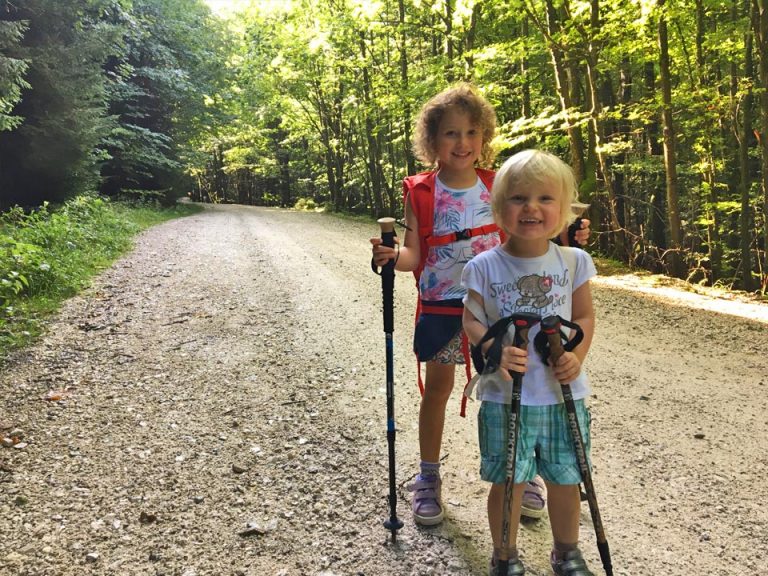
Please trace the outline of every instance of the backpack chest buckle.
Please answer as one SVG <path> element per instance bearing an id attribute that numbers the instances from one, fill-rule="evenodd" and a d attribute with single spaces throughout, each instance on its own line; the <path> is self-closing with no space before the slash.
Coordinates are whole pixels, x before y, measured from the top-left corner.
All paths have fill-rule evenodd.
<path id="1" fill-rule="evenodd" d="M 455 232 L 455 239 L 456 241 L 465 240 L 472 238 L 472 230 L 469 228 L 465 228 L 465 229 Z"/>

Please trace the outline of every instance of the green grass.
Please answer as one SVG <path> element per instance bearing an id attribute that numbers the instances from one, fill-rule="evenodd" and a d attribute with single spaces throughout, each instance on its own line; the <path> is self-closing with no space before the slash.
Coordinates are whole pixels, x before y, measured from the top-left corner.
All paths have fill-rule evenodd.
<path id="1" fill-rule="evenodd" d="M 46 205 L 31 214 L 24 214 L 19 208 L 0 214 L 0 363 L 4 361 L 10 352 L 31 343 L 43 330 L 43 321 L 58 309 L 64 300 L 76 294 L 89 284 L 92 277 L 110 265 L 132 247 L 132 240 L 140 231 L 165 221 L 198 212 L 200 208 L 194 205 L 180 204 L 166 210 L 150 206 L 115 203 L 91 196 L 81 196 L 70 200 L 55 211 Z"/>

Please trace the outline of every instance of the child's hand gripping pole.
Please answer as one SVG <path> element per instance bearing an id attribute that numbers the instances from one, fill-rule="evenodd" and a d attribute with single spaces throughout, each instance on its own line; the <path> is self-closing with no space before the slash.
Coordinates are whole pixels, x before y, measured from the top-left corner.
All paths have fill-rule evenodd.
<path id="1" fill-rule="evenodd" d="M 506 475 L 502 517 L 502 536 L 497 574 L 507 575 L 509 562 L 509 555 L 508 544 L 510 528 L 510 510 L 512 506 L 514 481 L 516 466 L 516 448 L 518 439 L 522 384 L 523 374 L 510 370 L 513 380 L 512 397 L 509 411 L 508 430 L 507 471 Z M 517 313 L 508 318 L 515 327 L 513 345 L 518 348 L 528 348 L 528 331 L 540 321 L 540 316 L 529 313 Z"/>
<path id="2" fill-rule="evenodd" d="M 397 518 L 396 511 L 397 502 L 395 468 L 395 434 L 396 436 L 394 413 L 394 372 L 393 349 L 394 313 L 393 307 L 394 271 L 394 260 L 390 260 L 380 270 L 383 304 L 383 319 L 386 348 L 386 388 L 387 410 L 387 432 L 389 467 L 389 501 L 390 515 L 388 520 L 384 521 L 385 528 L 391 532 L 392 540 L 396 539 L 397 530 L 403 527 L 403 522 Z M 394 230 L 395 218 L 386 217 L 378 220 L 381 230 L 382 245 L 394 248 L 395 231 Z"/>
<path id="3" fill-rule="evenodd" d="M 609 547 L 601 519 L 590 469 L 588 464 L 583 440 L 580 430 L 574 400 L 569 383 L 560 383 L 568 419 L 568 423 L 580 471 L 586 494 L 595 531 L 598 549 L 605 572 L 607 576 L 613 576 Z M 562 341 L 561 320 L 557 315 L 544 318 L 541 322 L 541 332 L 546 335 L 551 363 L 553 366 L 565 352 Z M 577 325 L 573 325 L 576 329 L 578 334 L 581 330 Z"/>
<path id="4" fill-rule="evenodd" d="M 391 260 L 381 267 L 381 271 L 376 273 L 381 274 L 382 284 L 384 328 L 385 333 L 391 334 L 394 328 L 393 299 L 394 277 L 394 260 Z M 395 219 L 390 217 L 385 217 L 377 220 L 381 230 L 381 235 L 382 245 L 390 248 L 394 247 L 396 234 L 394 229 Z"/>
<path id="5" fill-rule="evenodd" d="M 560 233 L 560 241 L 563 246 L 581 247 L 580 243 L 577 239 L 576 234 L 581 228 L 585 211 L 589 208 L 589 204 L 585 204 L 578 202 L 573 202 L 571 205 L 571 210 L 576 217 L 574 221 L 564 230 Z"/>

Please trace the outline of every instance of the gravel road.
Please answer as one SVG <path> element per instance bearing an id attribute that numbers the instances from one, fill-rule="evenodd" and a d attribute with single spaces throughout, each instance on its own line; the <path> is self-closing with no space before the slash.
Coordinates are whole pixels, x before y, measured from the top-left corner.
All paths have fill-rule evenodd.
<path id="1" fill-rule="evenodd" d="M 395 347 L 399 516 L 406 522 L 394 544 L 381 523 L 388 516 L 384 352 L 379 278 L 370 271 L 368 237 L 377 234 L 376 226 L 326 215 L 230 205 L 208 207 L 200 214 L 166 223 L 141 234 L 133 251 L 95 280 L 91 288 L 67 302 L 39 343 L 15 355 L 0 376 L 0 576 L 150 575 L 181 576 L 484 575 L 491 546 L 485 519 L 485 485 L 479 480 L 475 428 L 477 403 L 470 401 L 466 420 L 459 417 L 459 394 L 449 403 L 443 459 L 447 520 L 438 528 L 414 527 L 405 488 L 418 463 L 416 419 L 419 399 L 410 345 L 415 295 L 412 275 L 397 275 Z M 768 374 L 768 306 L 739 307 L 738 302 L 666 290 L 640 291 L 629 277 L 596 280 L 594 290 L 598 327 L 587 367 L 592 383 L 594 481 L 617 576 L 751 576 L 766 568 L 768 535 Z M 530 576 L 548 576 L 549 529 L 547 519 L 523 525 L 519 543 Z M 582 509 L 582 547 L 596 574 L 602 574 L 587 503 Z"/>

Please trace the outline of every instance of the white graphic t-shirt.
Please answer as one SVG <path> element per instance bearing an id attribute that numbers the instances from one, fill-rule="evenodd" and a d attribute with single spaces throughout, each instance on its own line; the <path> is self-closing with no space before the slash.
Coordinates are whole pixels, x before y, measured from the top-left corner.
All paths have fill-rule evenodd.
<path id="1" fill-rule="evenodd" d="M 529 312 L 544 317 L 557 315 L 566 320 L 572 320 L 572 295 L 575 290 L 595 275 L 596 270 L 590 255 L 582 250 L 573 248 L 562 248 L 550 242 L 548 252 L 542 256 L 533 258 L 521 258 L 510 255 L 500 246 L 478 255 L 465 265 L 461 283 L 465 289 L 473 290 L 483 297 L 485 313 L 490 326 L 500 319 L 518 312 Z M 538 325 L 529 331 L 528 367 L 523 379 L 521 403 L 525 405 L 550 405 L 562 402 L 559 382 L 555 379 L 551 368 L 544 364 L 532 345 L 540 329 Z M 503 380 L 498 373 L 484 375 L 480 378 L 476 395 L 478 399 L 501 403 L 510 403 L 512 382 Z M 589 395 L 589 386 L 584 370 L 570 385 L 575 399 L 580 399 Z M 511 344 L 514 334 L 514 326 L 510 325 L 505 341 Z M 575 262 L 575 270 L 569 270 L 569 262 Z M 573 256 L 567 259 L 565 250 L 570 250 Z"/>
<path id="2" fill-rule="evenodd" d="M 436 301 L 463 298 L 467 291 L 461 284 L 461 275 L 465 264 L 476 255 L 500 243 L 498 231 L 490 234 L 480 236 L 443 245 L 430 247 L 419 284 L 421 300 Z M 437 236 L 494 223 L 490 205 L 490 192 L 479 178 L 473 187 L 465 189 L 454 189 L 446 187 L 437 176 L 435 180 L 433 236 Z"/>

